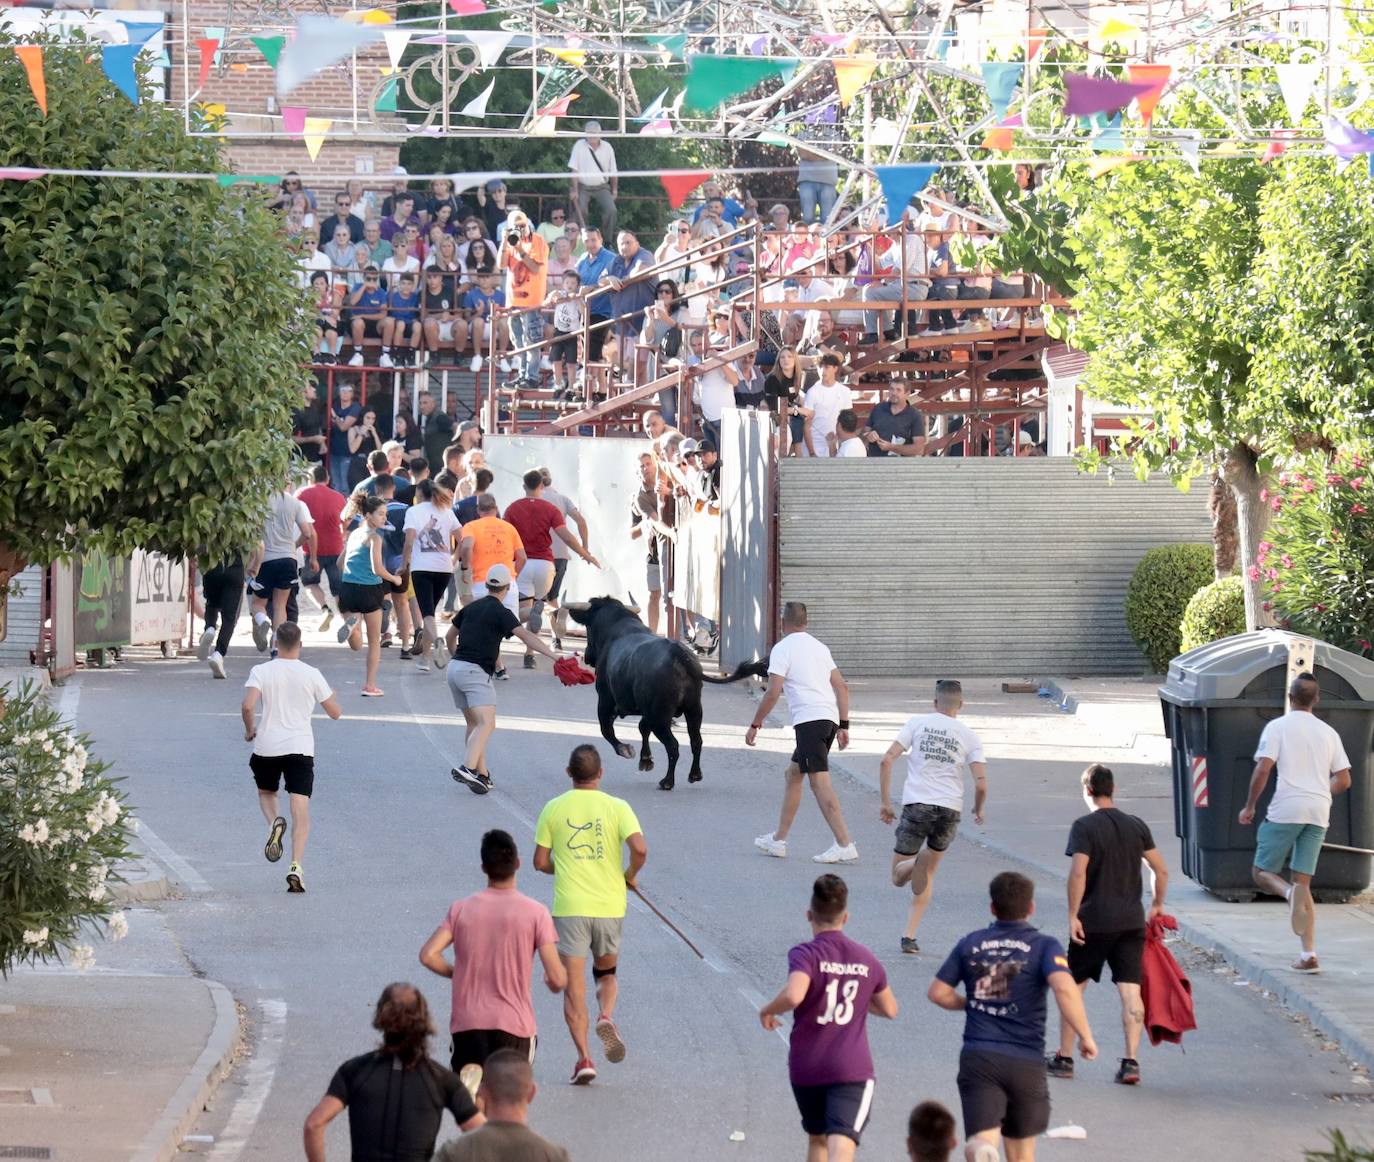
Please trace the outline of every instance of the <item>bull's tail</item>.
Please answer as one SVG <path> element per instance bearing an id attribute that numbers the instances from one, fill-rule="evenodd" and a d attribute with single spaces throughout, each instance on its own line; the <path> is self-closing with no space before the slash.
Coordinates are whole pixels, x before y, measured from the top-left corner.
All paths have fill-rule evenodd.
<path id="1" fill-rule="evenodd" d="M 768 677 L 768 664 L 766 660 L 739 664 L 731 675 L 719 677 L 703 674 L 703 680 L 708 683 L 717 684 L 726 684 L 735 682 L 747 677 L 757 677 L 763 679 Z"/>

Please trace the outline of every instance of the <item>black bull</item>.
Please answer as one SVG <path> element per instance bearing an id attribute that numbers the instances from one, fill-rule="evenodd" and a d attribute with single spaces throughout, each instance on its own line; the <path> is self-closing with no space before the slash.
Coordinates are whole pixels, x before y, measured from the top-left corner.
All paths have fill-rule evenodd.
<path id="1" fill-rule="evenodd" d="M 633 748 L 615 737 L 615 718 L 639 714 L 642 745 L 638 769 L 646 771 L 654 769 L 648 736 L 652 733 L 665 746 L 669 769 L 658 785 L 662 790 L 673 790 L 680 749 L 672 730 L 674 718 L 685 717 L 692 754 L 689 782 L 701 781 L 702 683 L 726 684 L 750 676 L 766 676 L 766 662 L 742 663 L 730 677 L 706 677 L 695 654 L 685 646 L 651 633 L 632 609 L 612 597 L 598 597 L 585 604 L 566 604 L 572 618 L 587 628 L 586 663 L 595 669 L 599 721 L 602 734 L 621 758 L 633 758 Z"/>

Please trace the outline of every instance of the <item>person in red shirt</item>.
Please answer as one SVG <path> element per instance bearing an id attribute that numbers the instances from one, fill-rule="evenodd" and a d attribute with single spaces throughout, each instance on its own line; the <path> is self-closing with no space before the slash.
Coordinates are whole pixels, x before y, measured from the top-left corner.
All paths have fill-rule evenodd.
<path id="1" fill-rule="evenodd" d="M 322 574 L 328 577 L 330 592 L 336 602 L 342 581 L 339 562 L 344 546 L 341 517 L 348 498 L 328 485 L 328 471 L 323 462 L 313 465 L 314 484 L 301 490 L 297 498 L 306 506 L 314 523 L 318 544 L 317 570 L 302 572 L 301 581 L 324 611 L 324 616 L 318 628 L 322 632 L 329 628 L 335 612 L 321 585 Z"/>
<path id="2" fill-rule="evenodd" d="M 531 633 L 538 634 L 542 628 L 542 614 L 545 601 L 552 585 L 555 571 L 552 539 L 556 536 L 584 561 L 594 566 L 600 563 L 586 549 L 580 539 L 567 528 L 561 509 L 541 497 L 544 486 L 541 471 L 533 469 L 522 476 L 526 497 L 509 504 L 503 518 L 516 528 L 524 545 L 527 559 L 517 578 L 521 618 Z M 536 668 L 534 653 L 527 648 L 524 669 Z"/>

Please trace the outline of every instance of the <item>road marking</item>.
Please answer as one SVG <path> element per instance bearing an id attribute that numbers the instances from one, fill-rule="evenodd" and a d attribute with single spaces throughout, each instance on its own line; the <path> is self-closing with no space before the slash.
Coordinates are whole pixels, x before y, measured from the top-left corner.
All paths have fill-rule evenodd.
<path id="1" fill-rule="evenodd" d="M 765 1006 L 765 999 L 755 990 L 741 986 L 736 990 L 749 1003 L 753 1010 L 757 1020 L 757 1014 Z M 790 1041 L 782 1026 L 773 1031 L 783 1043 L 790 1046 Z"/>
<path id="2" fill-rule="evenodd" d="M 154 833 L 144 820 L 139 819 L 138 840 L 149 850 L 152 855 L 168 869 L 185 889 L 193 893 L 203 894 L 212 891 L 209 883 L 191 867 L 189 863 Z"/>
<path id="3" fill-rule="evenodd" d="M 224 1129 L 208 1157 L 219 1162 L 228 1162 L 239 1157 L 259 1118 L 271 1090 L 282 1048 L 288 1005 L 283 999 L 274 998 L 262 1001 L 263 1026 L 256 1048 L 244 1071 L 245 1082 L 243 1091 L 234 1103 Z"/>

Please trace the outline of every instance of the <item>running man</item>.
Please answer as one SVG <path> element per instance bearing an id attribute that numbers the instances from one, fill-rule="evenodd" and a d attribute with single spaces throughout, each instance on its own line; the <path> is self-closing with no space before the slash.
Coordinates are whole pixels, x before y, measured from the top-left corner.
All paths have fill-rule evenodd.
<path id="1" fill-rule="evenodd" d="M 481 838 L 480 859 L 488 888 L 455 903 L 419 953 L 420 962 L 434 973 L 452 979 L 451 1066 L 473 1093 L 482 1079 L 482 1068 L 492 1053 L 502 1049 L 516 1050 L 528 1063 L 533 1061 L 536 1042 L 536 1022 L 531 997 L 531 963 L 536 954 L 543 965 L 545 986 L 556 994 L 566 985 L 566 973 L 557 953 L 557 936 L 548 908 L 516 890 L 516 873 L 521 864 L 514 839 L 505 830 L 490 830 Z M 451 945 L 455 954 L 451 965 L 442 953 Z"/>
<path id="2" fill-rule="evenodd" d="M 786 839 L 800 806 L 803 777 L 809 777 L 812 791 L 835 839 L 831 847 L 812 859 L 818 863 L 839 863 L 857 861 L 858 850 L 850 835 L 829 777 L 828 754 L 835 741 L 843 751 L 848 745 L 848 687 L 828 648 L 807 632 L 808 613 L 802 602 L 787 602 L 782 615 L 783 638 L 771 650 L 768 667 L 770 682 L 744 739 L 748 746 L 755 746 L 758 731 L 781 696 L 786 694 L 796 745 L 788 766 L 779 826 L 773 833 L 756 837 L 754 845 L 770 857 L 786 858 Z"/>
<path id="3" fill-rule="evenodd" d="M 986 766 L 982 744 L 974 732 L 956 719 L 963 703 L 961 683 L 952 679 L 937 681 L 933 712 L 909 718 L 880 761 L 880 819 L 889 824 L 897 818 L 890 797 L 892 767 L 898 757 L 907 753 L 907 774 L 902 793 L 902 810 L 896 833 L 891 875 L 894 886 L 910 885 L 912 896 L 906 928 L 901 938 L 902 953 L 918 954 L 917 931 L 932 896 L 934 873 L 957 832 L 964 800 L 964 772 L 971 772 L 974 780 L 974 821 L 982 826 L 986 796 Z"/>
<path id="4" fill-rule="evenodd" d="M 420 610 L 423 632 L 419 638 L 418 671 L 427 673 L 431 671 L 431 652 L 434 670 L 443 672 L 449 659 L 437 633 L 436 611 L 453 576 L 461 525 L 453 510 L 453 492 L 436 481 L 425 480 L 416 486 L 418 502 L 407 511 L 404 521 L 405 536 L 403 554 L 405 566 L 403 573 L 413 587 Z"/>
<path id="5" fill-rule="evenodd" d="M 295 623 L 283 623 L 277 631 L 278 657 L 253 667 L 247 679 L 241 710 L 246 740 L 254 744 L 249 764 L 258 790 L 259 805 L 270 827 L 264 853 L 269 862 L 277 862 L 282 856 L 282 841 L 288 822 L 278 812 L 278 793 L 284 780 L 290 803 L 292 858 L 286 879 L 289 893 L 305 892 L 302 861 L 310 826 L 309 805 L 314 779 L 314 741 L 311 717 L 317 702 L 333 720 L 340 719 L 342 711 L 329 684 L 320 671 L 300 660 L 301 630 Z M 261 707 L 261 722 L 256 721 L 259 703 Z"/>
<path id="6" fill-rule="evenodd" d="M 1238 815 L 1242 827 L 1253 824 L 1257 805 L 1277 765 L 1277 785 L 1258 833 L 1252 879 L 1261 890 L 1289 901 L 1291 928 L 1301 941 L 1301 954 L 1291 967 L 1307 975 L 1321 972 L 1315 948 L 1315 909 L 1310 886 L 1328 827 L 1333 796 L 1351 787 L 1350 763 L 1338 732 L 1314 716 L 1320 693 L 1315 675 L 1303 672 L 1288 688 L 1290 711 L 1265 725 L 1255 755 L 1256 761 L 1245 806 Z M 1286 862 L 1291 870 L 1291 884 L 1280 875 Z"/>
<path id="7" fill-rule="evenodd" d="M 303 541 L 307 547 L 307 570 L 313 572 L 319 571 L 316 532 L 307 506 L 291 492 L 289 477 L 285 477 L 271 497 L 262 540 L 260 560 L 250 588 L 253 592 L 253 637 L 259 652 L 267 652 L 274 630 L 288 620 L 288 605 L 299 587 L 298 544 Z"/>
<path id="8" fill-rule="evenodd" d="M 342 581 L 339 559 L 344 550 L 344 536 L 342 530 L 342 513 L 348 503 L 348 498 L 328 485 L 328 470 L 322 461 L 313 466 L 313 484 L 301 490 L 296 496 L 307 508 L 316 531 L 317 568 L 304 571 L 300 581 L 325 613 L 317 629 L 322 633 L 328 630 L 335 614 Z M 331 605 L 320 582 L 322 575 L 328 578 L 331 596 L 335 604 Z"/>
<path id="9" fill-rule="evenodd" d="M 1092 763 L 1081 775 L 1084 797 L 1091 812 L 1073 822 L 1065 854 L 1073 859 L 1068 882 L 1069 968 L 1080 991 L 1086 992 L 1088 981 L 1100 981 L 1103 965 L 1109 965 L 1121 999 L 1125 1052 L 1114 1081 L 1133 1086 L 1141 1081 L 1137 1054 L 1144 1021 L 1141 981 L 1147 922 L 1162 914 L 1168 879 L 1167 867 L 1144 820 L 1115 808 L 1113 772 L 1106 766 Z M 1048 1062 L 1049 1076 L 1068 1079 L 1074 1077 L 1073 1028 L 1063 1019 L 1058 1051 Z M 1148 917 L 1142 907 L 1142 861 L 1153 873 L 1153 897 Z"/>
<path id="10" fill-rule="evenodd" d="M 571 549 L 561 538 L 555 540 L 552 545 L 555 569 L 553 582 L 546 600 L 547 607 L 552 610 L 551 622 L 552 644 L 556 650 L 562 649 L 561 638 L 565 631 L 567 614 L 559 602 Z M 589 528 L 585 517 L 570 498 L 553 487 L 552 476 L 548 467 L 539 467 L 544 487 L 542 497 L 560 510 L 566 521 L 571 521 L 577 529 L 577 535 L 585 549 L 590 552 Z"/>
<path id="11" fill-rule="evenodd" d="M 504 565 L 513 580 L 519 576 L 527 560 L 526 552 L 519 533 L 514 526 L 501 518 L 495 497 L 486 492 L 477 497 L 477 518 L 461 526 L 460 567 L 470 575 L 474 594 L 481 594 L 490 569 L 497 564 Z M 502 588 L 502 599 L 519 621 L 520 607 L 515 584 Z M 499 680 L 506 680 L 506 670 L 498 664 L 494 677 Z"/>
<path id="12" fill-rule="evenodd" d="M 451 770 L 451 777 L 477 794 L 487 794 L 493 784 L 485 753 L 496 726 L 496 699 L 492 678 L 498 674 L 501 641 L 514 635 L 528 647 L 556 661 L 560 657 L 522 626 L 509 606 L 508 595 L 513 583 L 510 571 L 504 564 L 491 564 L 483 581 L 488 595 L 460 608 L 447 633 L 447 645 L 451 658 L 446 670 L 446 680 L 456 708 L 463 712 L 467 726 L 464 762 Z"/>
<path id="13" fill-rule="evenodd" d="M 226 676 L 224 662 L 236 625 L 245 588 L 245 569 L 242 554 L 228 556 L 218 564 L 212 564 L 203 559 L 199 563 L 203 572 L 202 579 L 205 625 L 197 644 L 197 658 L 207 662 L 214 678 L 223 680 Z"/>
<path id="14" fill-rule="evenodd" d="M 1095 1059 L 1097 1052 L 1079 990 L 1074 985 L 1065 953 L 1059 942 L 1028 923 L 1034 912 L 1033 882 L 1017 872 L 1001 872 L 989 883 L 993 925 L 965 936 L 953 949 L 928 988 L 928 1000 L 947 1010 L 966 1012 L 958 1081 L 965 1130 L 967 1162 L 993 1162 L 1004 1137 L 1007 1162 L 1033 1162 L 1037 1137 L 1049 1127 L 1050 1103 L 1044 1058 L 1047 990 L 1053 990 L 1060 1013 L 1073 1029 L 1083 1060 Z"/>
<path id="15" fill-rule="evenodd" d="M 788 951 L 788 983 L 759 1013 L 764 1030 L 779 1029 L 781 1013 L 794 1012 L 789 1051 L 789 1076 L 804 1131 L 808 1134 L 808 1162 L 852 1162 L 871 1109 L 875 1071 L 865 1028 L 868 1014 L 894 1019 L 899 1007 L 882 965 L 868 948 L 846 936 L 848 888 L 843 878 L 828 873 L 816 878 L 807 915 L 814 937 Z"/>
<path id="16" fill-rule="evenodd" d="M 619 992 L 616 971 L 629 889 L 635 889 L 637 876 L 647 857 L 647 846 L 630 803 L 601 792 L 602 764 L 596 747 L 585 744 L 573 749 L 567 769 L 573 788 L 546 804 L 537 820 L 534 865 L 538 871 L 554 876 L 554 921 L 558 936 L 558 950 L 568 976 L 563 1000 L 565 1018 L 578 1055 L 570 1083 L 585 1086 L 597 1077 L 589 1052 L 585 962 L 590 955 L 599 1011 L 595 1029 L 610 1063 L 623 1061 L 627 1048 L 612 1017 Z M 622 866 L 621 846 L 629 847 L 629 866 Z"/>

